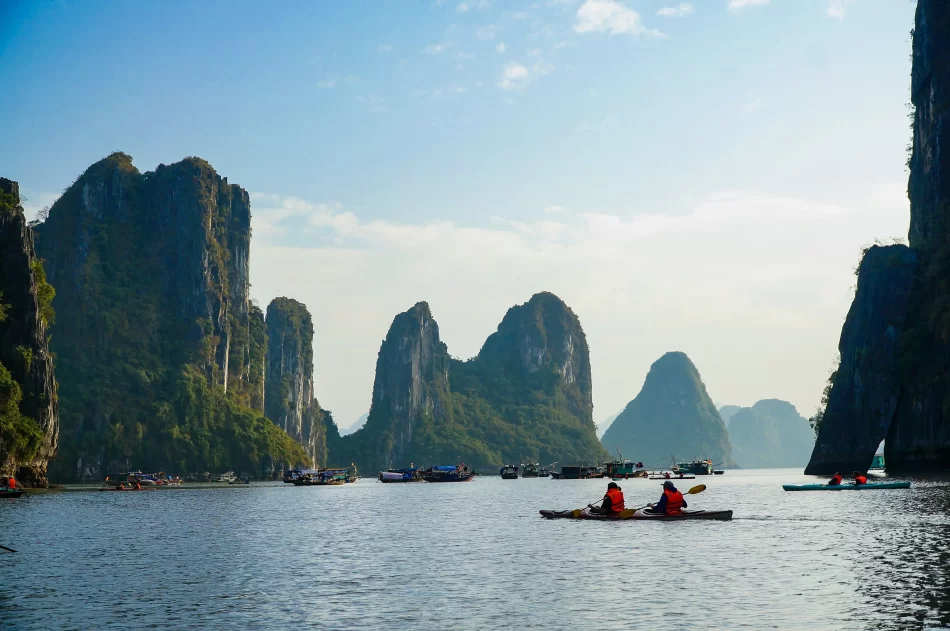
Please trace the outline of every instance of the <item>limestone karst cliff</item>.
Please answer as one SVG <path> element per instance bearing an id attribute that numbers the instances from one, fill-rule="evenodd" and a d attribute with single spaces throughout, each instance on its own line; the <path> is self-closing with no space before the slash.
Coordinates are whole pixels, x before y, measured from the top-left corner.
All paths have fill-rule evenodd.
<path id="1" fill-rule="evenodd" d="M 265 401 L 265 415 L 304 447 L 317 466 L 326 466 L 326 433 L 322 411 L 315 397 L 313 379 L 313 328 L 311 316 L 305 305 L 289 298 L 280 297 L 275 299 L 268 305 L 266 318 L 267 347 Z"/>
<path id="2" fill-rule="evenodd" d="M 726 428 L 718 412 L 707 393 L 698 371 L 687 355 L 681 352 L 671 352 L 664 355 L 652 364 L 640 392 L 625 408 L 606 431 L 602 439 L 603 445 L 612 451 L 619 448 L 624 456 L 642 461 L 651 467 L 667 466 L 674 454 L 678 460 L 711 459 L 718 465 L 732 466 L 731 448 Z"/>
<path id="3" fill-rule="evenodd" d="M 885 458 L 891 471 L 942 470 L 950 468 L 950 302 L 950 66 L 950 4 L 941 0 L 919 0 L 916 9 L 910 98 L 914 106 L 913 138 L 908 191 L 910 202 L 909 246 L 871 247 L 860 264 L 856 296 L 841 333 L 841 364 L 830 382 L 826 405 L 817 415 L 821 427 L 807 473 L 827 474 L 839 469 L 866 469 L 882 439 L 886 437 Z"/>
<path id="4" fill-rule="evenodd" d="M 339 438 L 331 427 L 330 458 L 336 460 L 354 459 L 364 471 L 410 464 L 463 463 L 486 467 L 526 458 L 543 462 L 595 462 L 606 455 L 596 439 L 592 415 L 590 363 L 586 338 L 576 315 L 558 298 L 551 293 L 539 293 L 525 304 L 512 307 L 476 357 L 464 362 L 450 357 L 427 303 L 422 302 L 396 316 L 379 351 L 371 409 L 365 426 L 353 434 Z M 334 453 L 334 444 L 340 444 L 339 454 Z"/>
<path id="5" fill-rule="evenodd" d="M 37 227 L 36 251 L 44 258 L 48 279 L 58 291 L 53 305 L 59 314 L 52 339 L 60 384 L 61 448 L 53 469 L 61 479 L 93 478 L 130 467 L 174 470 L 179 472 L 239 468 L 251 475 L 263 475 L 280 464 L 306 460 L 301 448 L 262 416 L 264 330 L 261 315 L 249 302 L 250 203 L 246 191 L 220 177 L 206 161 L 194 157 L 144 173 L 138 172 L 128 155 L 117 152 L 89 167 L 51 208 L 47 220 Z"/>
<path id="6" fill-rule="evenodd" d="M 25 220 L 17 183 L 0 177 L 0 475 L 14 475 L 25 486 L 46 487 L 48 461 L 56 455 L 59 435 L 58 402 L 52 359 L 48 348 L 47 327 L 54 315 L 50 305 L 54 291 L 46 280 L 42 265 L 35 255 L 33 232 Z"/>

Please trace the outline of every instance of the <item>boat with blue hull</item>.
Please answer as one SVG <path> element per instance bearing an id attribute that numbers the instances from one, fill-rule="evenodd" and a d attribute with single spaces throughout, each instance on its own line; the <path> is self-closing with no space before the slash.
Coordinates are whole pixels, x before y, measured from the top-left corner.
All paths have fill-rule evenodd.
<path id="1" fill-rule="evenodd" d="M 782 485 L 785 491 L 838 491 L 855 490 L 862 491 L 888 489 L 906 489 L 911 487 L 910 481 L 896 482 L 869 483 L 860 485 L 852 484 L 829 485 L 825 484 Z"/>

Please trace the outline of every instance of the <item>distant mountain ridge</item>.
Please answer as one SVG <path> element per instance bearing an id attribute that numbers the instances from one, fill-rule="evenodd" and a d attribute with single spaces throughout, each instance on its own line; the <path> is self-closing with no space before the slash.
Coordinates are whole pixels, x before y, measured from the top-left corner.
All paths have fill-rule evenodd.
<path id="1" fill-rule="evenodd" d="M 739 408 L 732 414 L 728 429 L 735 462 L 743 468 L 803 467 L 807 464 L 815 442 L 814 432 L 806 419 L 802 417 L 791 403 L 775 399 L 762 400 L 747 408 Z"/>

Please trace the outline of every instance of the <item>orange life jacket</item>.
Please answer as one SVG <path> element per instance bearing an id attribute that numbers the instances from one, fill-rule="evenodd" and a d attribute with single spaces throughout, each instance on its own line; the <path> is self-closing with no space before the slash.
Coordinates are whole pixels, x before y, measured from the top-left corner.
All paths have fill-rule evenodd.
<path id="1" fill-rule="evenodd" d="M 16 481 L 14 477 L 9 477 L 7 483 L 9 488 L 13 490 L 17 489 L 16 488 Z"/>
<path id="2" fill-rule="evenodd" d="M 840 475 L 836 475 L 831 478 L 831 479 L 828 484 L 828 485 L 835 486 L 840 485 L 842 481 L 842 476 Z"/>
<path id="3" fill-rule="evenodd" d="M 864 475 L 859 475 L 855 477 L 855 483 L 859 485 L 867 484 L 867 479 Z"/>
<path id="4" fill-rule="evenodd" d="M 666 500 L 666 514 L 670 515 L 681 513 L 684 502 L 684 498 L 681 492 L 677 490 L 673 491 L 665 488 L 664 493 Z"/>
<path id="5" fill-rule="evenodd" d="M 622 491 L 618 489 L 612 488 L 607 490 L 607 499 L 610 503 L 610 507 L 613 512 L 618 513 L 624 510 L 624 497 Z"/>

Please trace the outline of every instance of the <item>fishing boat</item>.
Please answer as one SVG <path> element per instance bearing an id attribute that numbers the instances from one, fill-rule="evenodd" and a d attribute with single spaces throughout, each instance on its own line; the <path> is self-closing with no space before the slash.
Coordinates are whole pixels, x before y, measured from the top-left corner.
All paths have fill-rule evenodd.
<path id="1" fill-rule="evenodd" d="M 422 476 L 422 469 L 411 467 L 404 469 L 391 469 L 385 472 L 379 472 L 378 481 L 385 483 L 407 483 L 424 482 L 425 480 Z"/>
<path id="2" fill-rule="evenodd" d="M 302 474 L 302 470 L 294 469 L 284 471 L 282 479 L 285 484 L 292 484 L 295 479 L 299 478 Z"/>
<path id="3" fill-rule="evenodd" d="M 891 482 L 869 483 L 859 485 L 853 484 L 847 484 L 831 485 L 823 484 L 783 485 L 784 491 L 835 491 L 858 490 L 865 491 L 887 489 L 905 489 L 910 488 L 911 484 L 909 481 L 899 482 Z"/>
<path id="4" fill-rule="evenodd" d="M 680 473 L 696 475 L 710 475 L 714 474 L 713 464 L 711 460 L 696 460 L 683 463 L 677 464 L 674 456 L 670 469 L 674 473 Z"/>
<path id="5" fill-rule="evenodd" d="M 562 466 L 560 473 L 550 472 L 553 479 L 590 479 L 603 477 L 603 473 L 598 467 L 592 466 Z"/>
<path id="6" fill-rule="evenodd" d="M 233 480 L 227 483 L 230 485 L 247 485 L 251 484 L 249 478 L 244 478 L 243 480 L 239 479 L 238 479 Z"/>
<path id="7" fill-rule="evenodd" d="M 323 470 L 304 470 L 300 476 L 292 482 L 296 486 L 315 486 L 342 485 L 346 483 L 346 469 L 325 469 Z"/>
<path id="8" fill-rule="evenodd" d="M 526 478 L 535 478 L 539 477 L 539 463 L 521 463 L 521 477 Z"/>
<path id="9" fill-rule="evenodd" d="M 426 482 L 434 482 L 438 483 L 445 482 L 466 482 L 472 480 L 476 475 L 475 471 L 464 465 L 458 465 L 456 466 L 432 466 L 422 472 L 422 476 Z"/>
<path id="10" fill-rule="evenodd" d="M 609 477 L 614 480 L 644 477 L 648 475 L 642 462 L 635 462 L 623 458 L 618 449 L 618 459 L 605 462 L 603 466 L 603 477 Z"/>
<path id="11" fill-rule="evenodd" d="M 651 480 L 677 480 L 690 479 L 694 479 L 697 477 L 694 475 L 685 475 L 682 473 L 672 474 L 669 473 L 661 475 L 650 475 L 649 478 Z"/>
<path id="12" fill-rule="evenodd" d="M 500 468 L 499 472 L 502 479 L 510 480 L 519 478 L 520 472 L 519 467 L 514 465 L 505 465 L 504 467 Z"/>
<path id="13" fill-rule="evenodd" d="M 579 511 L 571 510 L 543 510 L 539 511 L 542 517 L 549 519 L 566 518 L 571 519 L 616 521 L 625 520 L 679 521 L 690 520 L 715 520 L 726 521 L 732 519 L 733 511 L 729 510 L 710 511 L 704 510 L 685 510 L 680 513 L 672 515 L 650 513 L 645 507 L 632 512 L 623 511 L 627 514 L 611 515 L 604 515 L 597 513 L 592 513 L 588 508 Z"/>
<path id="14" fill-rule="evenodd" d="M 237 478 L 233 471 L 228 471 L 223 473 L 216 478 L 215 482 L 224 482 L 229 483 L 237 479 Z"/>

